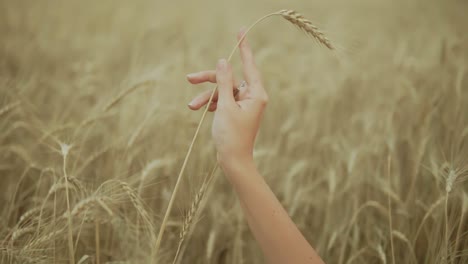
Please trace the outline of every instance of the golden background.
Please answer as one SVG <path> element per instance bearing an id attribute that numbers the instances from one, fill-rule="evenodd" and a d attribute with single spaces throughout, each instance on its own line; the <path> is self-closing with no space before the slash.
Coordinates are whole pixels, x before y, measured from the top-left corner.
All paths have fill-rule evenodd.
<path id="1" fill-rule="evenodd" d="M 466 31 L 468 2 L 460 0 L 394 1 L 369 0 L 331 1 L 142 1 L 105 0 L 99 1 L 3 0 L 0 6 L 0 263 L 71 263 L 68 244 L 70 240 L 66 196 L 70 201 L 72 239 L 75 263 L 172 263 L 179 244 L 179 234 L 205 177 L 216 162 L 216 155 L 210 139 L 210 115 L 194 148 L 158 256 L 153 256 L 154 242 L 180 168 L 201 114 L 189 111 L 186 105 L 195 94 L 213 86 L 192 87 L 185 80 L 186 73 L 213 68 L 219 58 L 229 56 L 239 27 L 249 25 L 263 15 L 282 9 L 295 9 L 321 28 L 338 48 L 331 52 L 278 16 L 259 24 L 248 36 L 270 98 L 255 151 L 258 167 L 299 228 L 327 263 L 468 263 L 467 219 L 468 199 L 467 177 L 468 131 L 468 35 Z M 261 251 L 250 234 L 234 193 L 219 171 L 206 192 L 181 246 L 179 263 L 262 263 Z M 240 62 L 236 55 L 232 62 L 240 79 Z"/>

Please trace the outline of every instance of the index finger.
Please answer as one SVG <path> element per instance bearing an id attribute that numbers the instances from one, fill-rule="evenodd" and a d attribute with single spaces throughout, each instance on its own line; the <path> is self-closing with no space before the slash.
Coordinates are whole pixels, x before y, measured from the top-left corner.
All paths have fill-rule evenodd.
<path id="1" fill-rule="evenodd" d="M 248 84 L 254 86 L 258 86 L 261 82 L 260 74 L 256 66 L 254 58 L 249 44 L 247 40 L 244 36 L 246 33 L 245 29 L 241 29 L 237 36 L 239 40 L 243 39 L 239 45 L 241 58 L 243 65 L 243 69 L 244 77 Z"/>

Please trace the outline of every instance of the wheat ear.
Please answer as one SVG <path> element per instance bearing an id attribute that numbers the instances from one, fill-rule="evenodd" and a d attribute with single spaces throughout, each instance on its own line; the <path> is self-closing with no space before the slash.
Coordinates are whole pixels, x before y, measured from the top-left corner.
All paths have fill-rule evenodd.
<path id="1" fill-rule="evenodd" d="M 205 186 L 202 186 L 202 187 L 197 194 L 194 199 L 192 203 L 190 208 L 186 214 L 184 218 L 184 222 L 179 237 L 180 237 L 178 247 L 176 253 L 176 254 L 173 260 L 173 264 L 175 264 L 178 258 L 181 251 L 182 246 L 189 231 L 192 223 L 195 217 L 198 210 L 200 204 L 203 198 L 205 191 Z"/>
<path id="2" fill-rule="evenodd" d="M 178 262 L 179 255 L 181 258 L 185 248 L 185 246 L 182 250 L 182 246 L 186 239 L 187 235 L 191 235 L 188 233 L 193 231 L 192 224 L 200 209 L 202 202 L 207 190 L 210 183 L 214 176 L 217 169 L 216 164 L 211 171 L 211 173 L 206 176 L 201 186 L 192 203 L 190 208 L 185 216 L 183 225 L 180 234 L 180 238 L 176 254 L 173 260 L 173 264 L 179 263 Z"/>
<path id="3" fill-rule="evenodd" d="M 35 227 L 25 227 L 27 228 L 22 228 L 16 229 L 13 233 L 11 237 L 11 243 L 14 243 L 16 240 L 24 235 L 31 233 L 34 233 L 35 229 L 36 231 Z"/>
<path id="4" fill-rule="evenodd" d="M 301 29 L 307 34 L 311 35 L 314 38 L 319 42 L 331 50 L 335 49 L 330 40 L 326 37 L 324 33 L 317 28 L 311 21 L 305 18 L 299 13 L 293 10 L 289 10 L 285 9 L 285 10 L 278 11 L 282 17 Z"/>
<path id="5" fill-rule="evenodd" d="M 458 175 L 453 169 L 450 169 L 449 174 L 447 177 L 446 182 L 446 186 L 445 207 L 445 239 L 446 253 L 445 251 L 446 257 L 445 255 L 446 259 L 447 262 L 452 261 L 450 257 L 450 242 L 449 225 L 448 206 L 449 196 L 452 191 L 454 184 L 457 179 Z"/>
<path id="6" fill-rule="evenodd" d="M 262 17 L 255 22 L 248 28 L 232 50 L 227 60 L 229 62 L 232 58 L 240 43 L 244 40 L 247 35 L 257 24 L 270 17 L 275 16 L 281 16 L 315 38 L 316 39 L 330 49 L 333 49 L 333 47 L 328 39 L 308 20 L 298 13 L 292 10 L 280 10 L 280 11 L 269 14 Z M 162 222 L 160 228 L 155 247 L 155 255 L 157 256 L 168 220 L 180 183 L 195 142 L 212 101 L 218 86 L 215 86 L 207 103 L 197 127 L 186 155 L 177 179 Z"/>

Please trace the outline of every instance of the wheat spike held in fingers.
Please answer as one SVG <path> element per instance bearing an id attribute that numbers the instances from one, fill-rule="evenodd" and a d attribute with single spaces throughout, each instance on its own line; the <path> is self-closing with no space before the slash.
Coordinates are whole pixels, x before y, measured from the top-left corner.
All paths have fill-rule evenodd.
<path id="1" fill-rule="evenodd" d="M 302 30 L 313 37 L 322 44 L 331 50 L 335 49 L 330 40 L 326 37 L 324 33 L 317 28 L 312 22 L 299 13 L 293 10 L 289 10 L 285 9 L 278 12 L 282 17 L 301 29 Z"/>

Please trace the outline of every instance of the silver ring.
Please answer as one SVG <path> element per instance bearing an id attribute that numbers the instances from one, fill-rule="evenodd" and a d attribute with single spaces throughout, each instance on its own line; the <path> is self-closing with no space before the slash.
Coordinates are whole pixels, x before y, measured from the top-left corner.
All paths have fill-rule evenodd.
<path id="1" fill-rule="evenodd" d="M 239 86 L 239 88 L 244 88 L 247 84 L 245 80 L 243 80 Z"/>
<path id="2" fill-rule="evenodd" d="M 247 84 L 245 80 L 241 82 L 238 87 L 235 88 L 233 92 L 234 97 L 235 97 L 239 94 L 240 90 L 240 88 L 244 88 Z"/>

